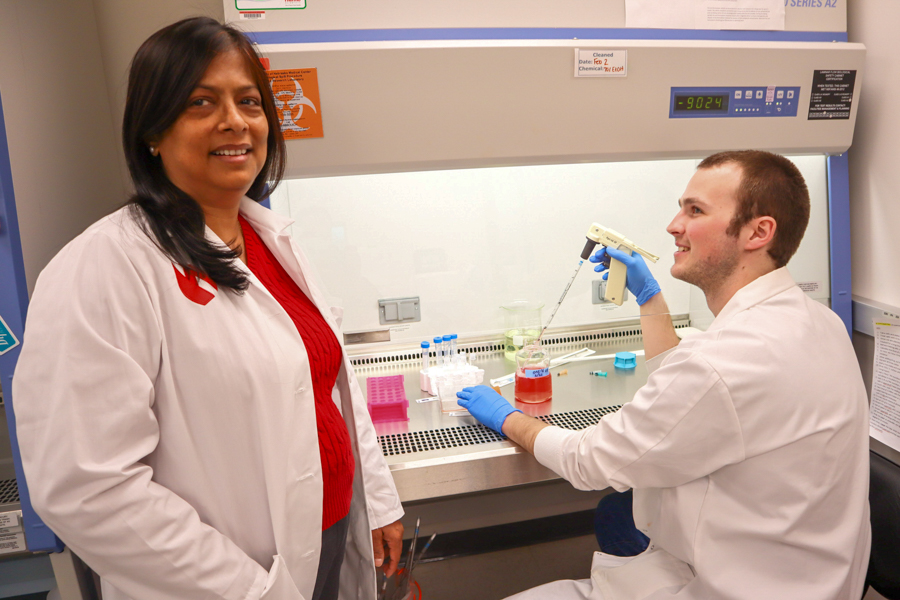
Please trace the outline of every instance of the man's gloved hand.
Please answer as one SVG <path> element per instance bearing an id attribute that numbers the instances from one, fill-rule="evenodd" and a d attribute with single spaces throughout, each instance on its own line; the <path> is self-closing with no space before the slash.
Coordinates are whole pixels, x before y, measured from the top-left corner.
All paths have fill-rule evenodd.
<path id="1" fill-rule="evenodd" d="M 652 275 L 642 256 L 636 253 L 633 255 L 616 249 L 608 248 L 604 246 L 588 259 L 593 263 L 600 263 L 593 270 L 602 273 L 608 269 L 610 259 L 618 260 L 627 266 L 626 278 L 626 287 L 635 297 L 638 305 L 642 305 L 661 291 L 658 283 Z M 609 273 L 604 273 L 603 280 L 607 279 Z"/>
<path id="2" fill-rule="evenodd" d="M 502 425 L 510 413 L 522 411 L 513 407 L 505 398 L 489 387 L 484 385 L 480 385 L 472 387 L 467 387 L 457 393 L 459 405 L 467 410 L 479 421 L 502 435 Z"/>

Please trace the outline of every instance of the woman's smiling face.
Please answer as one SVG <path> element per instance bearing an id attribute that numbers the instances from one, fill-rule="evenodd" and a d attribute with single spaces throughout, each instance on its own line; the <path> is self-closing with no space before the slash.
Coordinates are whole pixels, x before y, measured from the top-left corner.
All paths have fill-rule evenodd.
<path id="1" fill-rule="evenodd" d="M 191 94 L 187 105 L 176 121 L 154 144 L 158 149 L 166 174 L 172 183 L 188 194 L 203 207 L 219 206 L 232 203 L 246 193 L 264 166 L 267 154 L 268 123 L 262 105 L 260 92 L 242 54 L 234 49 L 216 55 Z"/>

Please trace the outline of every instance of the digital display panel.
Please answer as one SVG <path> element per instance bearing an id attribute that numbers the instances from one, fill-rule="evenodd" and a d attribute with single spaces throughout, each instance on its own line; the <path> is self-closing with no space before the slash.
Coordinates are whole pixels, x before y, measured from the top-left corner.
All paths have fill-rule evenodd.
<path id="1" fill-rule="evenodd" d="M 675 95 L 674 112 L 678 113 L 682 112 L 703 113 L 727 113 L 728 109 L 729 94 L 705 94 L 703 95 L 691 94 L 689 95 Z"/>

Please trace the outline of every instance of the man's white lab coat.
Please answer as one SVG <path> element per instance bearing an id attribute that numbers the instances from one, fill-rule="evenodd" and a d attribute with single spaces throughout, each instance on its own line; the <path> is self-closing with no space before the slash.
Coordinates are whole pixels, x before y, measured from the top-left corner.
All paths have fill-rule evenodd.
<path id="1" fill-rule="evenodd" d="M 605 557 L 597 556 L 591 582 L 561 582 L 527 592 L 516 598 L 584 597 L 621 600 L 674 598 L 695 600 L 860 599 L 868 562 L 870 538 L 868 499 L 868 403 L 858 364 L 845 326 L 832 311 L 805 296 L 785 269 L 778 269 L 745 286 L 730 300 L 706 332 L 685 338 L 676 348 L 647 362 L 651 377 L 630 403 L 582 433 L 547 427 L 536 437 L 535 454 L 539 461 L 582 489 L 634 489 L 635 524 L 651 538 L 650 550 L 617 569 L 599 565 Z"/>
<path id="2" fill-rule="evenodd" d="M 156 248 L 125 208 L 96 223 L 65 247 L 40 275 L 32 300 L 13 387 L 20 447 L 33 505 L 45 522 L 104 579 L 104 599 L 154 599 L 298 600 L 311 597 L 317 571 L 322 525 L 322 479 L 310 369 L 304 344 L 289 316 L 248 270 L 250 286 L 242 295 L 217 289 L 209 282 L 188 277 Z M 333 396 L 347 423 L 356 464 L 347 548 L 342 572 L 341 598 L 375 599 L 375 583 L 371 531 L 401 517 L 402 508 L 346 352 Z M 298 285 L 317 306 L 341 343 L 338 309 L 331 309 L 311 278 L 307 261 L 286 232 L 291 222 L 245 198 L 240 210 Z M 220 242 L 208 228 L 207 238 Z"/>

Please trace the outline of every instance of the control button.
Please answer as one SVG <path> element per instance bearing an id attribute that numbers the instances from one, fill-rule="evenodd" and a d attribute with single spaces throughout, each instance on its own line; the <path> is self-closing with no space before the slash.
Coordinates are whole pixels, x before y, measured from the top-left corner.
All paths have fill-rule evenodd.
<path id="1" fill-rule="evenodd" d="M 751 99 L 753 96 L 753 94 L 751 90 L 746 90 L 744 95 L 746 99 Z"/>
<path id="2" fill-rule="evenodd" d="M 776 92 L 776 98 L 780 99 L 784 97 L 784 91 L 782 90 L 780 90 Z"/>
<path id="3" fill-rule="evenodd" d="M 735 100 L 736 99 L 742 99 L 742 91 L 738 90 L 734 93 Z"/>
<path id="4" fill-rule="evenodd" d="M 756 93 L 756 99 L 762 99 L 763 97 L 763 91 L 761 90 L 757 90 Z"/>
<path id="5" fill-rule="evenodd" d="M 794 96 L 794 91 L 792 90 L 788 90 L 787 93 L 787 97 L 788 99 L 792 99 Z"/>

